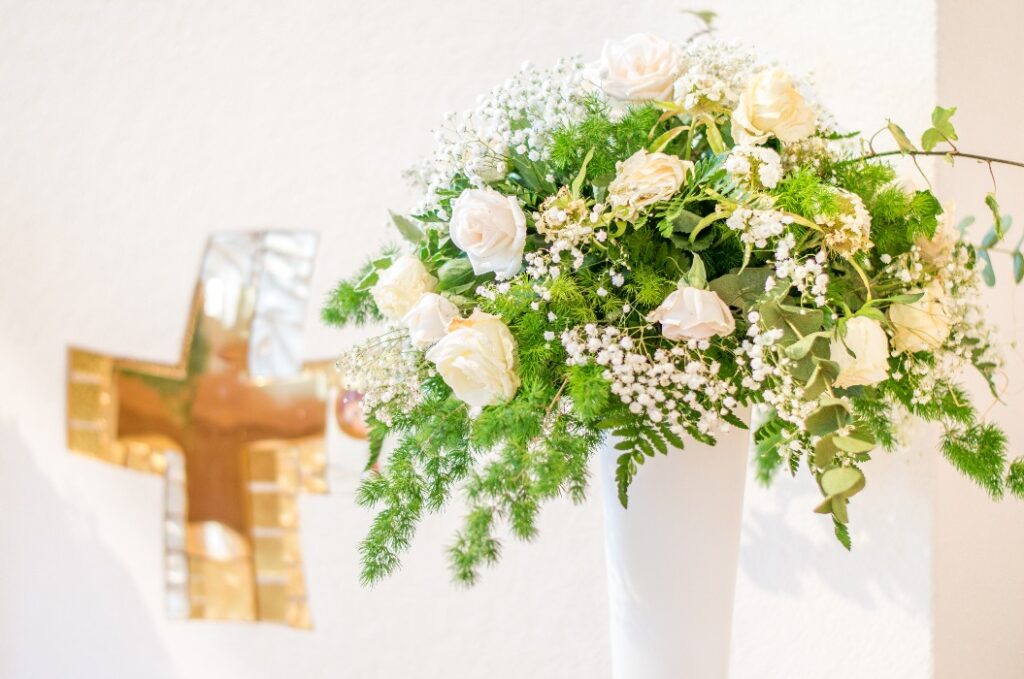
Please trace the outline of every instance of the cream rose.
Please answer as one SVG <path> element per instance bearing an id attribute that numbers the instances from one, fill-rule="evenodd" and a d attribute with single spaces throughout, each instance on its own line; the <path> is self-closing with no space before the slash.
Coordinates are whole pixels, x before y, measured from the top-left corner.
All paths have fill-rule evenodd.
<path id="1" fill-rule="evenodd" d="M 647 315 L 647 322 L 661 322 L 663 336 L 671 340 L 708 339 L 714 336 L 727 336 L 735 331 L 735 321 L 729 308 L 714 291 L 685 287 L 669 294 L 658 308 Z"/>
<path id="2" fill-rule="evenodd" d="M 634 34 L 621 41 L 606 41 L 596 69 L 599 83 L 603 91 L 611 97 L 624 102 L 637 102 L 654 100 L 665 101 L 671 99 L 675 80 L 682 68 L 683 61 L 681 51 L 676 45 L 652 34 Z"/>
<path id="3" fill-rule="evenodd" d="M 521 265 L 526 237 L 526 218 L 516 198 L 504 195 L 490 188 L 465 190 L 453 203 L 450 225 L 450 236 L 453 243 L 467 254 L 476 275 L 494 272 L 498 278 L 509 278 L 517 273 Z"/>
<path id="4" fill-rule="evenodd" d="M 772 134 L 784 143 L 791 143 L 807 138 L 815 132 L 817 124 L 816 115 L 795 87 L 789 76 L 782 69 L 774 68 L 762 72 L 754 77 L 740 96 L 738 105 L 732 115 L 732 125 L 733 137 L 738 144 L 761 144 Z"/>
<path id="5" fill-rule="evenodd" d="M 893 340 L 894 348 L 900 352 L 913 352 L 933 350 L 941 346 L 949 335 L 951 323 L 945 308 L 947 295 L 940 281 L 933 281 L 924 291 L 921 299 L 910 304 L 892 304 L 889 309 L 889 317 L 895 330 Z"/>
<path id="6" fill-rule="evenodd" d="M 520 384 L 516 363 L 516 343 L 507 326 L 497 317 L 476 310 L 468 319 L 454 319 L 449 325 L 447 334 L 425 353 L 426 359 L 434 363 L 443 380 L 451 387 L 456 397 L 473 407 L 482 407 L 507 401 L 514 396 Z"/>
<path id="7" fill-rule="evenodd" d="M 402 321 L 408 330 L 411 342 L 418 348 L 425 348 L 435 343 L 444 336 L 451 321 L 459 316 L 459 310 L 452 302 L 438 294 L 429 292 L 422 295 L 419 301 L 403 316 Z"/>
<path id="8" fill-rule="evenodd" d="M 396 259 L 388 269 L 379 272 L 377 282 L 370 291 L 378 310 L 388 319 L 394 321 L 400 320 L 425 293 L 435 291 L 438 281 L 426 269 L 421 261 L 413 255 L 405 255 Z"/>
<path id="9" fill-rule="evenodd" d="M 932 239 L 920 235 L 915 242 L 921 252 L 922 259 L 933 266 L 941 267 L 948 263 L 954 248 L 960 236 L 953 224 L 954 220 L 955 208 L 954 204 L 946 204 L 943 212 L 938 218 L 938 224 Z"/>
<path id="10" fill-rule="evenodd" d="M 654 203 L 665 200 L 673 196 L 685 182 L 687 174 L 693 167 L 693 163 L 682 160 L 676 156 L 662 153 L 651 153 L 642 149 L 623 161 L 616 163 L 616 176 L 608 186 L 609 200 L 613 208 L 625 208 L 625 219 L 634 219 L 639 210 Z"/>
<path id="11" fill-rule="evenodd" d="M 837 337 L 832 340 L 830 350 L 830 359 L 839 365 L 840 371 L 834 383 L 836 387 L 844 388 L 860 385 L 872 385 L 885 380 L 888 375 L 888 366 L 889 344 L 887 335 L 879 322 L 864 316 L 858 316 L 847 320 L 845 337 L 841 339 Z"/>

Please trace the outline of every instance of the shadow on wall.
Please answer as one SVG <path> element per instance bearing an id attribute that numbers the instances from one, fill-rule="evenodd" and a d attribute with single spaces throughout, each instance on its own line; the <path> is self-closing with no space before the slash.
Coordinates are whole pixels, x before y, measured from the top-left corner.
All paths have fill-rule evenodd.
<path id="1" fill-rule="evenodd" d="M 0 598 L 5 599 L 4 617 L 0 618 L 0 676 L 12 679 L 35 677 L 79 677 L 88 675 L 89 667 L 119 667 L 118 677 L 144 677 L 155 679 L 174 676 L 172 661 L 158 639 L 151 615 L 123 566 L 98 537 L 87 517 L 70 515 L 68 507 L 39 466 L 13 420 L 0 420 L 0 506 L 8 508 L 0 522 Z M 98 614 L 114 605 L 119 608 L 116 616 Z M 89 624 L 88 610 L 97 611 L 96 624 Z M 17 560 L 3 557 L 17 553 Z"/>
<path id="2" fill-rule="evenodd" d="M 851 504 L 851 530 L 854 548 L 848 552 L 834 539 L 830 518 L 812 512 L 820 494 L 803 467 L 794 479 L 781 469 L 769 489 L 747 487 L 757 495 L 757 503 L 747 505 L 743 530 L 740 569 L 755 587 L 792 600 L 825 589 L 857 609 L 872 613 L 894 606 L 921 620 L 930 618 L 931 521 L 926 511 L 930 507 L 919 474 L 927 473 L 926 461 L 916 452 L 901 450 L 891 453 L 880 452 L 864 466 L 870 484 Z M 931 451 L 932 439 L 922 449 Z"/>

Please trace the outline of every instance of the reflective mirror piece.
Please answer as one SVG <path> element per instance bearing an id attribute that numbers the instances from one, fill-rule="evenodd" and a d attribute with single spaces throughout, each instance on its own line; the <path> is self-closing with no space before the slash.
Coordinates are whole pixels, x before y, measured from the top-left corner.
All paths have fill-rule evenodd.
<path id="1" fill-rule="evenodd" d="M 134 469 L 165 476 L 165 554 L 168 612 L 171 617 L 276 622 L 299 628 L 311 627 L 298 533 L 297 497 L 300 491 L 323 493 L 328 489 L 324 443 L 329 383 L 335 373 L 330 362 L 304 364 L 301 359 L 304 314 L 317 244 L 315 233 L 270 231 L 215 234 L 207 243 L 179 364 L 169 365 L 111 357 L 71 347 L 68 360 L 68 445 L 74 451 Z"/>

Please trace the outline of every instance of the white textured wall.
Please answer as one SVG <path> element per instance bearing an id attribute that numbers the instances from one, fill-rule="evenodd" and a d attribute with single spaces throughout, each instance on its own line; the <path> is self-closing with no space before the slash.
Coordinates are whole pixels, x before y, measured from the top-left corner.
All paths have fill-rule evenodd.
<path id="1" fill-rule="evenodd" d="M 74 456 L 63 446 L 64 350 L 69 343 L 170 362 L 176 356 L 205 235 L 213 229 L 271 226 L 313 229 L 323 233 L 313 294 L 319 298 L 384 237 L 384 209 L 411 202 L 398 171 L 431 147 L 430 131 L 445 110 L 464 107 L 528 58 L 541 64 L 576 50 L 594 56 L 604 38 L 647 29 L 680 37 L 691 23 L 677 8 L 689 3 L 576 0 L 556 2 L 337 2 L 0 0 L 0 492 L 0 677 L 157 677 L 607 677 L 610 673 L 600 503 L 549 508 L 534 545 L 508 544 L 502 564 L 471 592 L 450 587 L 442 554 L 458 516 L 427 521 L 402 573 L 373 591 L 357 586 L 355 547 L 368 519 L 351 505 L 353 444 L 335 447 L 337 493 L 302 501 L 302 531 L 316 631 L 305 633 L 269 626 L 168 622 L 162 609 L 161 481 Z M 933 0 L 822 2 L 732 0 L 696 4 L 720 10 L 729 33 L 757 43 L 792 66 L 816 71 L 823 100 L 850 126 L 867 126 L 886 114 L 909 120 L 926 115 L 935 97 L 935 10 Z M 888 615 L 900 608 L 892 588 L 911 577 L 895 555 L 866 581 L 845 592 L 839 573 L 823 573 L 815 563 L 793 562 L 786 578 L 738 603 L 737 615 L 768 628 L 759 642 L 739 645 L 751 669 L 799 656 L 808 668 L 821 658 L 812 644 L 785 644 L 768 633 L 804 623 L 804 604 L 827 592 L 864 610 L 852 629 L 867 646 L 886 643 Z M 333 355 L 353 336 L 321 328 L 311 307 L 307 343 L 310 356 Z M 951 601 L 952 612 L 973 604 L 972 617 L 996 616 L 997 589 L 991 584 L 982 603 Z M 963 558 L 934 577 L 939 587 L 961 587 L 957 573 L 979 565 Z M 1000 554 L 962 526 L 958 532 L 989 566 Z M 784 533 L 759 545 L 762 555 L 778 555 Z M 1020 516 L 998 515 L 1008 540 Z M 1020 569 L 997 573 L 1019 589 Z M 925 507 L 910 517 L 926 528 L 931 514 Z M 925 493 L 928 482 L 914 475 L 911 488 Z M 867 523 L 871 509 L 853 512 Z M 855 669 L 835 676 L 865 677 Z"/>

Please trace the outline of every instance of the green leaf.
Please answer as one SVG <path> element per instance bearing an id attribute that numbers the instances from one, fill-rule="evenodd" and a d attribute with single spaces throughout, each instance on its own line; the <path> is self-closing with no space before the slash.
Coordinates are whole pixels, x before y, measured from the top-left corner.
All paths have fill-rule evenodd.
<path id="1" fill-rule="evenodd" d="M 815 341 L 824 337 L 831 333 L 827 331 L 820 331 L 806 335 L 796 342 L 786 347 L 785 352 L 788 357 L 793 360 L 798 360 L 804 358 L 811 350 Z"/>
<path id="2" fill-rule="evenodd" d="M 924 294 L 922 291 L 918 293 L 913 293 L 897 295 L 889 298 L 885 298 L 885 301 L 891 304 L 900 304 L 909 305 L 918 302 L 923 298 Z"/>
<path id="3" fill-rule="evenodd" d="M 686 276 L 686 281 L 689 286 L 699 289 L 706 289 L 708 285 L 705 266 L 700 256 L 694 253 L 690 269 Z"/>
<path id="4" fill-rule="evenodd" d="M 418 244 L 423 240 L 424 236 L 422 229 L 414 220 L 389 210 L 391 220 L 403 238 L 413 244 Z"/>
<path id="5" fill-rule="evenodd" d="M 864 316 L 879 322 L 884 323 L 886 320 L 885 315 L 877 308 L 873 306 L 869 306 L 865 305 L 854 315 L 859 316 Z"/>
<path id="6" fill-rule="evenodd" d="M 948 139 L 953 140 L 959 140 L 951 120 L 957 109 L 956 107 L 944 108 L 940 106 L 936 106 L 932 113 L 932 122 L 933 128 L 937 130 Z"/>
<path id="7" fill-rule="evenodd" d="M 623 508 L 628 508 L 628 489 L 637 470 L 637 466 L 629 452 L 618 456 L 615 475 L 618 498 Z"/>
<path id="8" fill-rule="evenodd" d="M 867 440 L 850 436 L 836 435 L 832 437 L 835 444 L 841 450 L 851 453 L 862 453 L 869 452 L 876 447 L 876 443 L 872 440 Z"/>
<path id="9" fill-rule="evenodd" d="M 473 283 L 474 275 L 471 263 L 467 258 L 461 258 L 451 259 L 444 263 L 439 269 L 437 273 L 439 281 L 438 290 L 443 291 L 450 290 Z"/>
<path id="10" fill-rule="evenodd" d="M 849 529 L 846 524 L 841 522 L 833 515 L 834 532 L 837 539 L 847 551 L 851 550 L 852 544 Z"/>
<path id="11" fill-rule="evenodd" d="M 765 293 L 765 283 L 772 273 L 768 267 L 746 268 L 739 272 L 735 271 L 716 278 L 708 283 L 708 289 L 716 292 L 727 305 L 732 306 L 746 310 Z"/>
<path id="12" fill-rule="evenodd" d="M 574 197 L 580 197 L 582 186 L 586 178 L 587 168 L 594 154 L 594 150 L 592 147 L 586 155 L 583 161 L 579 171 L 573 181 L 571 187 L 571 192 Z"/>
<path id="13" fill-rule="evenodd" d="M 822 473 L 819 483 L 826 499 L 814 510 L 819 513 L 836 513 L 836 500 L 841 500 L 845 506 L 845 501 L 859 492 L 865 487 L 866 482 L 863 473 L 855 467 L 834 467 Z"/>
<path id="14" fill-rule="evenodd" d="M 921 142 L 922 148 L 926 151 L 932 151 L 936 145 L 945 141 L 945 137 L 936 128 L 928 128 L 922 135 Z"/>
<path id="15" fill-rule="evenodd" d="M 727 148 L 721 133 L 717 126 L 712 119 L 706 126 L 708 143 L 712 150 L 716 154 L 720 154 L 725 152 Z"/>
<path id="16" fill-rule="evenodd" d="M 825 399 L 820 407 L 809 415 L 805 422 L 808 432 L 813 435 L 823 436 L 844 427 L 849 422 L 850 414 L 849 410 L 844 401 L 837 399 Z"/>
<path id="17" fill-rule="evenodd" d="M 662 152 L 666 146 L 683 132 L 687 130 L 689 126 L 681 125 L 669 130 L 660 135 L 648 146 L 648 152 L 653 153 Z"/>
<path id="18" fill-rule="evenodd" d="M 912 152 L 917 150 L 914 145 L 901 127 L 889 120 L 887 120 L 887 127 L 890 133 L 894 138 L 901 151 Z"/>
<path id="19" fill-rule="evenodd" d="M 986 249 L 978 249 L 977 254 L 979 259 L 985 263 L 981 273 L 982 279 L 989 287 L 993 287 L 996 282 L 996 277 L 989 253 Z"/>
<path id="20" fill-rule="evenodd" d="M 1015 282 L 1019 284 L 1024 280 L 1024 254 L 1019 250 L 1014 252 L 1012 257 L 1013 265 L 1013 273 Z"/>
<path id="21" fill-rule="evenodd" d="M 1005 233 L 1003 221 L 1003 218 L 1000 213 L 1000 207 L 997 201 L 995 194 L 990 192 L 985 197 L 985 203 L 989 208 L 993 216 L 995 232 L 997 236 L 997 242 L 1002 239 L 1002 238 Z"/>
<path id="22" fill-rule="evenodd" d="M 835 436 L 823 436 L 815 443 L 814 450 L 814 465 L 819 469 L 824 469 L 830 466 L 834 463 L 836 455 L 839 453 L 839 449 L 836 445 L 834 440 Z"/>
<path id="23" fill-rule="evenodd" d="M 712 27 L 714 21 L 718 16 L 716 12 L 709 10 L 698 10 L 682 9 L 683 13 L 692 15 L 702 22 L 707 30 Z"/>

